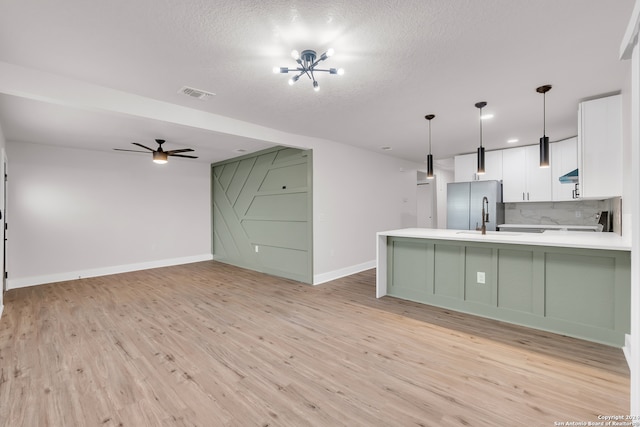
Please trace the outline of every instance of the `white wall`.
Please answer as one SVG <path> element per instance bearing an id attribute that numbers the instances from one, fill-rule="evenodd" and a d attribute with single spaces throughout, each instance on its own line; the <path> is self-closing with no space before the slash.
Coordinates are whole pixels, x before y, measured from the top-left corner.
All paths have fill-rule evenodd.
<path id="1" fill-rule="evenodd" d="M 631 64 L 629 63 L 627 78 L 623 82 L 621 93 L 622 104 L 623 146 L 622 151 L 623 166 L 622 175 L 623 179 L 622 202 L 622 235 L 631 236 L 632 218 L 632 203 L 630 203 L 637 195 L 637 188 L 633 185 L 632 178 L 632 171 L 633 167 L 632 160 L 631 115 L 632 90 L 631 83 Z"/>
<path id="2" fill-rule="evenodd" d="M 82 150 L 8 141 L 7 150 L 10 161 L 8 188 L 9 224 L 7 250 L 8 287 L 12 288 L 69 279 L 179 263 L 211 258 L 211 235 L 209 165 L 181 159 L 171 159 L 167 165 L 155 165 L 149 157 L 130 153 L 113 153 Z"/>
<path id="3" fill-rule="evenodd" d="M 436 178 L 436 187 L 437 191 L 436 195 L 437 215 L 437 224 L 435 228 L 443 229 L 447 229 L 447 184 L 454 181 L 454 173 L 452 170 L 441 168 L 434 166 L 434 174 Z"/>
<path id="4" fill-rule="evenodd" d="M 640 174 L 637 167 L 640 162 L 640 48 L 638 44 L 638 34 L 640 27 L 640 0 L 637 0 L 621 44 L 620 55 L 621 59 L 631 62 L 631 71 L 627 83 L 623 88 L 624 159 L 625 159 L 623 174 L 626 184 L 623 189 L 623 215 L 631 218 L 623 223 L 623 234 L 630 235 L 632 240 L 631 261 L 631 332 L 626 341 L 625 352 L 630 368 L 631 375 L 630 388 L 630 414 L 634 416 L 640 416 L 640 239 L 640 198 L 638 191 L 640 184 Z"/>
<path id="5" fill-rule="evenodd" d="M 11 64 L 0 62 L 0 92 L 37 100 L 95 111 L 123 114 L 256 139 L 275 144 L 313 150 L 314 208 L 314 284 L 374 266 L 375 252 L 375 232 L 416 225 L 416 170 L 424 165 L 401 160 L 379 153 L 321 139 L 293 134 L 209 113 L 159 101 Z M 141 247 L 138 252 L 120 257 L 118 262 L 135 262 L 146 253 Z M 25 252 L 12 255 L 13 264 L 19 263 L 18 259 L 25 256 Z M 52 265 L 38 270 L 46 271 L 63 268 Z M 208 203 L 202 212 L 208 216 L 209 210 Z M 157 248 L 149 258 L 157 259 Z M 45 235 L 55 241 L 59 236 Z M 74 262 L 74 267 L 82 266 L 82 262 Z M 208 186 L 209 178 L 201 181 Z M 10 155 L 12 172 L 14 163 Z M 25 226 L 20 232 L 28 232 Z M 84 268 L 95 268 L 88 265 Z"/>
<path id="6" fill-rule="evenodd" d="M 5 198 L 4 193 L 5 188 L 1 180 L 0 183 L 0 210 L 2 217 L 0 220 L 0 239 L 4 238 L 4 227 L 6 212 L 4 202 Z M 3 160 L 6 144 L 5 138 L 1 126 L 0 127 L 0 179 L 3 179 L 5 173 Z M 0 242 L 0 275 L 4 273 L 4 246 L 1 239 Z M 4 292 L 3 285 L 3 278 L 0 277 L 0 316 L 1 316 L 4 308 L 3 301 L 3 296 Z"/>
<path id="7" fill-rule="evenodd" d="M 328 141 L 322 141 L 311 146 L 313 153 L 314 285 L 319 283 L 369 268 L 375 267 L 376 245 L 376 232 L 416 226 L 416 171 L 423 165 L 398 159 L 370 151 Z"/>
<path id="8" fill-rule="evenodd" d="M 174 158 L 165 166 L 154 165 L 147 157 L 133 154 L 100 152 L 9 141 L 7 145 L 11 174 L 9 182 L 10 229 L 8 245 L 9 289 L 31 285 L 211 258 L 210 184 L 209 165 Z M 328 141 L 322 141 L 313 147 L 314 284 L 320 283 L 375 266 L 375 232 L 416 226 L 416 171 L 421 165 L 370 151 Z"/>

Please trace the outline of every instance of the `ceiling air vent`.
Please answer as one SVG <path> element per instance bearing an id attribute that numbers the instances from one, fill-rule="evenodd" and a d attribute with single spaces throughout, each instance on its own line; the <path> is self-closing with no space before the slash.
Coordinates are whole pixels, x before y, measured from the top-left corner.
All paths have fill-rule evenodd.
<path id="1" fill-rule="evenodd" d="M 209 92 L 203 90 L 192 88 L 187 86 L 183 86 L 178 92 L 179 93 L 195 98 L 202 100 L 204 100 L 210 97 L 215 96 L 215 93 Z"/>

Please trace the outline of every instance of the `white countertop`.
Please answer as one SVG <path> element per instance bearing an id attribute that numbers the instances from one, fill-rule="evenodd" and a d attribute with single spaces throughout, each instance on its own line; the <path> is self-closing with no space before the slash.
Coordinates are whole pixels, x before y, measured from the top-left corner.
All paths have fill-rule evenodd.
<path id="1" fill-rule="evenodd" d="M 418 228 L 409 228 L 377 232 L 378 237 L 387 236 L 447 240 L 497 243 L 523 245 L 548 246 L 593 249 L 631 251 L 631 239 L 611 232 L 595 232 L 573 231 L 550 230 L 540 233 L 487 231 L 487 235 L 482 235 L 480 231 Z"/>
<path id="2" fill-rule="evenodd" d="M 535 229 L 564 230 L 577 230 L 594 231 L 600 227 L 597 225 L 591 225 L 593 226 L 585 225 L 560 225 L 538 224 L 500 224 L 497 228 L 520 229 Z"/>

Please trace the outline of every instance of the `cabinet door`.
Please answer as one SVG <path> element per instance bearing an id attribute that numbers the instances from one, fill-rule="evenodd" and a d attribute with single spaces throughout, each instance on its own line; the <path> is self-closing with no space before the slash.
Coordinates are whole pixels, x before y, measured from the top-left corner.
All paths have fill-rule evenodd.
<path id="1" fill-rule="evenodd" d="M 580 195 L 585 198 L 607 198 L 621 196 L 622 192 L 622 121 L 621 96 L 617 95 L 579 103 L 579 163 Z"/>
<path id="2" fill-rule="evenodd" d="M 550 144 L 551 150 L 552 191 L 552 201 L 569 201 L 574 200 L 574 195 L 575 183 L 561 183 L 559 178 L 578 168 L 577 153 L 577 136 L 576 137 Z"/>
<path id="3" fill-rule="evenodd" d="M 465 155 L 459 155 L 454 157 L 454 174 L 455 182 L 466 182 L 478 180 L 476 175 L 477 167 L 477 154 L 467 154 Z"/>
<path id="4" fill-rule="evenodd" d="M 503 155 L 502 150 L 495 150 L 486 152 L 485 153 L 485 174 L 478 175 L 478 180 L 482 181 L 493 180 L 501 181 L 503 178 Z M 474 155 L 474 159 L 475 157 L 478 155 Z"/>
<path id="5" fill-rule="evenodd" d="M 526 200 L 526 187 L 525 170 L 526 154 L 524 148 L 504 149 L 502 154 L 503 164 L 503 201 L 506 203 L 521 202 Z"/>
<path id="6" fill-rule="evenodd" d="M 540 162 L 539 145 L 525 147 L 526 167 L 526 201 L 551 201 L 551 167 L 542 168 L 539 166 Z"/>

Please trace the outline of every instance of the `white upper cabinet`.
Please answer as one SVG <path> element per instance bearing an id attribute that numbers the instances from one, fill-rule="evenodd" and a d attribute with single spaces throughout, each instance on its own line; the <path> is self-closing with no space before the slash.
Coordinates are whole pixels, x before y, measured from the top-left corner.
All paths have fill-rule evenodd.
<path id="1" fill-rule="evenodd" d="M 579 104 L 578 137 L 579 192 L 581 198 L 604 199 L 622 195 L 622 108 L 620 95 L 607 97 L 583 102 Z"/>
<path id="2" fill-rule="evenodd" d="M 477 160 L 477 154 L 467 154 L 465 155 L 459 155 L 454 157 L 454 176 L 455 182 L 465 182 L 472 181 L 476 180 Z"/>
<path id="3" fill-rule="evenodd" d="M 577 189 L 578 178 L 576 174 L 572 174 L 578 167 L 578 158 L 577 137 L 573 137 L 565 140 L 550 144 L 550 156 L 552 179 L 552 201 L 570 201 L 579 197 Z"/>
<path id="4" fill-rule="evenodd" d="M 497 150 L 493 151 L 489 151 L 485 152 L 485 173 L 478 176 L 478 180 L 484 181 L 491 180 L 496 180 L 501 181 L 503 178 L 503 150 Z"/>
<path id="5" fill-rule="evenodd" d="M 503 201 L 506 203 L 529 201 L 547 201 L 551 200 L 551 168 L 539 168 L 539 149 L 538 145 L 502 150 L 503 160 Z"/>
<path id="6" fill-rule="evenodd" d="M 477 153 L 455 156 L 454 161 L 454 168 L 455 182 L 481 181 L 494 180 L 502 181 L 503 175 L 503 171 L 502 150 L 485 151 L 485 174 L 477 174 Z"/>

